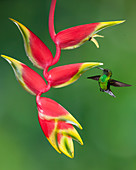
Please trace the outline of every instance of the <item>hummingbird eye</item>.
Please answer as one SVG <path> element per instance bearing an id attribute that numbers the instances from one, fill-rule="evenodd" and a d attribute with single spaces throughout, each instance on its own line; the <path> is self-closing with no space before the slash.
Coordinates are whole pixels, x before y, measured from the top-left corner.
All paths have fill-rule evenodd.
<path id="1" fill-rule="evenodd" d="M 105 74 L 108 73 L 108 69 L 104 69 L 104 72 Z"/>
<path id="2" fill-rule="evenodd" d="M 104 74 L 108 75 L 106 76 L 111 76 L 112 74 L 111 70 L 107 69 L 104 69 Z"/>

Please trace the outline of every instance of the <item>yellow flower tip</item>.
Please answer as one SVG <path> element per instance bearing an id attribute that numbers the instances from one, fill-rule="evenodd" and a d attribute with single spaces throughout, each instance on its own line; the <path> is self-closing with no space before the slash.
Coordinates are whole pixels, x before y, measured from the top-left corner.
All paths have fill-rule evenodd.
<path id="1" fill-rule="evenodd" d="M 74 152 L 68 151 L 63 153 L 65 154 L 65 155 L 72 159 L 74 158 Z"/>
<path id="2" fill-rule="evenodd" d="M 0 56 L 9 62 L 10 65 L 12 61 L 12 60 L 13 59 L 5 55 L 2 55 Z"/>
<path id="3" fill-rule="evenodd" d="M 11 58 L 7 56 L 2 54 L 1 56 L 2 58 L 11 60 Z"/>
<path id="4" fill-rule="evenodd" d="M 78 128 L 82 130 L 83 128 L 77 121 L 76 125 Z"/>
<path id="5" fill-rule="evenodd" d="M 99 24 L 95 29 L 95 30 L 93 34 L 95 34 L 100 31 L 108 27 L 120 24 L 125 22 L 125 20 L 120 20 L 122 21 L 111 21 L 103 22 L 99 22 Z"/>
<path id="6" fill-rule="evenodd" d="M 73 159 L 74 157 L 74 155 L 73 155 L 69 158 Z"/>
<path id="7" fill-rule="evenodd" d="M 26 41 L 30 41 L 28 40 L 29 38 L 29 34 L 30 36 L 28 28 L 24 26 L 24 25 L 17 21 L 11 18 L 8 18 L 13 22 L 14 22 L 19 29 L 23 37 Z"/>
<path id="8" fill-rule="evenodd" d="M 22 24 L 15 20 L 11 18 L 8 18 L 18 26 L 21 26 Z"/>
<path id="9" fill-rule="evenodd" d="M 96 63 L 94 67 L 98 67 L 99 66 L 104 64 L 102 63 Z"/>
<path id="10" fill-rule="evenodd" d="M 74 118 L 71 123 L 72 124 L 76 126 L 80 129 L 82 130 L 83 129 L 79 122 Z M 70 123 L 69 121 L 68 123 Z"/>
<path id="11" fill-rule="evenodd" d="M 8 19 L 14 22 L 15 20 L 11 18 Z"/>
<path id="12" fill-rule="evenodd" d="M 79 129 L 83 130 L 83 127 L 80 125 Z"/>
<path id="13" fill-rule="evenodd" d="M 83 145 L 83 142 L 80 136 L 79 135 L 78 139 L 73 139 L 75 140 L 81 145 Z"/>
<path id="14" fill-rule="evenodd" d="M 103 63 L 95 62 L 94 63 L 94 64 L 93 68 L 103 65 Z M 93 62 L 92 61 L 92 63 L 93 63 Z"/>
<path id="15" fill-rule="evenodd" d="M 62 118 L 62 120 L 66 121 L 66 122 L 76 126 L 80 129 L 82 130 L 83 129 L 79 122 L 70 114 L 67 115 Z"/>
<path id="16" fill-rule="evenodd" d="M 74 154 L 73 152 L 70 156 L 69 154 L 69 158 L 73 159 L 74 158 Z"/>
<path id="17" fill-rule="evenodd" d="M 116 21 L 115 20 L 116 24 L 120 24 L 126 22 L 126 20 L 122 20 L 120 21 Z"/>
<path id="18" fill-rule="evenodd" d="M 16 24 L 21 24 L 19 22 L 12 18 L 9 18 L 10 20 Z"/>
<path id="19" fill-rule="evenodd" d="M 82 130 L 83 129 L 81 125 L 75 120 L 74 121 L 72 120 L 73 121 L 69 120 L 65 120 L 66 122 L 76 126 L 80 129 Z"/>
<path id="20" fill-rule="evenodd" d="M 74 153 L 72 154 L 67 154 L 65 155 L 72 159 L 74 158 Z"/>
<path id="21" fill-rule="evenodd" d="M 18 61 L 12 58 L 5 55 L 2 55 L 0 56 L 9 62 L 9 64 L 13 63 L 20 64 L 18 65 L 22 64 Z"/>
<path id="22" fill-rule="evenodd" d="M 80 68 L 78 74 L 81 74 L 90 69 L 96 67 L 100 65 L 103 65 L 103 63 L 95 62 L 85 62 L 87 63 L 83 63 Z"/>
<path id="23" fill-rule="evenodd" d="M 93 68 L 98 66 L 103 65 L 103 63 L 95 62 L 87 62 L 89 63 L 85 63 L 84 66 L 88 68 L 92 68 L 91 67 Z"/>
<path id="24" fill-rule="evenodd" d="M 83 128 L 78 122 L 77 127 L 82 130 Z"/>
<path id="25" fill-rule="evenodd" d="M 49 142 L 56 151 L 61 154 L 61 151 L 58 146 L 56 136 L 56 132 L 55 131 L 49 136 L 51 137 L 47 138 Z"/>
<path id="26" fill-rule="evenodd" d="M 8 56 L 1 54 L 1 58 L 2 57 L 4 58 Z"/>
<path id="27" fill-rule="evenodd" d="M 105 25 L 107 28 L 107 26 L 111 26 L 123 23 L 127 20 L 122 20 L 120 21 L 113 21 L 101 22 L 100 25 Z"/>
<path id="28" fill-rule="evenodd" d="M 59 148 L 61 151 L 62 152 L 67 156 L 70 158 L 73 158 L 74 156 L 74 147 L 73 143 L 72 138 L 64 135 L 63 136 L 60 143 L 59 144 Z"/>
<path id="29" fill-rule="evenodd" d="M 4 58 L 5 58 L 5 55 L 1 54 L 1 57 Z"/>
<path id="30" fill-rule="evenodd" d="M 80 136 L 78 138 L 78 143 L 80 143 L 80 145 L 83 145 L 83 142 Z"/>
<path id="31" fill-rule="evenodd" d="M 63 135 L 69 136 L 74 140 L 78 142 L 79 144 L 83 145 L 83 142 L 79 134 L 75 128 L 71 129 L 69 129 L 65 131 L 64 129 L 64 131 L 60 131 L 60 133 L 65 134 Z"/>

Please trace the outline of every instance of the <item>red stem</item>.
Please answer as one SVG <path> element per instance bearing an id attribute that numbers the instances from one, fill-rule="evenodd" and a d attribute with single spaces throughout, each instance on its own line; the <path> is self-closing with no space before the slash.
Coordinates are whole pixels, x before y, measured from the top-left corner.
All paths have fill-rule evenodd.
<path id="1" fill-rule="evenodd" d="M 44 77 L 46 80 L 47 82 L 48 80 L 48 72 L 47 72 L 49 67 L 48 67 L 44 69 L 43 73 Z"/>
<path id="2" fill-rule="evenodd" d="M 48 72 L 48 68 L 53 65 L 54 65 L 59 61 L 61 53 L 61 47 L 60 49 L 59 45 L 56 44 L 56 52 L 55 57 L 54 57 L 52 62 L 51 65 L 50 65 L 46 68 L 44 69 L 43 73 L 44 77 L 48 83 L 49 84 L 50 84 L 48 80 L 48 76 L 49 76 Z"/>
<path id="3" fill-rule="evenodd" d="M 59 60 L 61 52 L 61 50 L 59 46 L 59 45 L 56 44 L 55 40 L 56 32 L 55 34 L 54 21 L 54 17 L 56 2 L 56 0 L 52 0 L 51 3 L 49 15 L 49 31 L 50 35 L 56 46 L 56 53 L 52 63 L 50 66 L 55 65 Z M 48 77 L 47 68 L 44 72 L 45 78 L 46 79 Z"/>
<path id="4" fill-rule="evenodd" d="M 50 8 L 49 17 L 49 32 L 51 37 L 54 42 L 56 34 L 56 32 L 55 34 L 54 23 L 54 14 L 55 12 L 56 0 L 52 0 Z"/>
<path id="5" fill-rule="evenodd" d="M 43 91 L 42 91 L 37 95 L 36 96 L 36 101 L 39 106 L 40 104 L 40 98 L 43 93 L 45 93 L 50 90 L 51 86 L 49 82 Z"/>
<path id="6" fill-rule="evenodd" d="M 45 93 L 50 90 L 51 86 L 49 82 L 48 83 L 45 89 L 42 93 Z"/>
<path id="7" fill-rule="evenodd" d="M 40 98 L 42 93 L 38 93 L 40 94 L 36 95 L 36 101 L 37 105 L 40 105 Z"/>
<path id="8" fill-rule="evenodd" d="M 54 59 L 53 57 L 53 61 L 51 65 L 55 65 L 59 60 L 61 53 L 61 47 L 60 49 L 59 45 L 56 44 L 56 53 Z"/>

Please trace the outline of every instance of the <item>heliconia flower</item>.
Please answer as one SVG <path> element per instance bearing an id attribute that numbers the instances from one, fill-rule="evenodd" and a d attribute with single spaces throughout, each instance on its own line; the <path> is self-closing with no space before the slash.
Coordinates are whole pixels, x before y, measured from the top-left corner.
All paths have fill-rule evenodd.
<path id="1" fill-rule="evenodd" d="M 25 48 L 27 55 L 32 63 L 33 63 L 33 65 L 41 69 L 44 69 L 50 66 L 52 62 L 53 58 L 52 54 L 48 47 L 31 31 L 26 27 L 17 21 L 11 18 L 9 19 L 11 20 L 16 24 L 20 31 L 23 37 L 24 43 Z"/>
<path id="2" fill-rule="evenodd" d="M 40 97 L 38 101 L 37 99 L 37 107 L 41 117 L 42 117 L 47 120 L 56 120 L 67 121 L 65 122 L 70 123 L 77 126 L 78 128 L 82 129 L 81 125 L 80 125 L 74 117 L 64 108 L 59 104 L 53 100 L 49 98 L 41 97 Z"/>
<path id="3" fill-rule="evenodd" d="M 52 146 L 60 153 L 62 152 L 71 158 L 75 157 L 74 156 L 74 148 L 72 139 L 76 140 L 77 141 L 82 145 L 83 145 L 82 139 L 81 138 L 76 130 L 73 126 L 72 123 L 81 129 L 83 128 L 81 126 L 71 114 L 59 104 L 51 99 L 43 97 L 41 97 L 37 100 L 38 116 L 39 122 L 42 129 L 46 137 Z"/>
<path id="4" fill-rule="evenodd" d="M 83 145 L 82 139 L 81 138 L 76 130 L 72 125 L 62 121 L 60 121 L 58 122 L 57 131 L 58 132 L 57 135 L 58 147 L 61 152 L 63 152 L 63 153 L 71 158 L 75 157 L 74 156 L 74 150 L 73 141 L 72 139 L 76 140 L 78 142 L 82 145 Z"/>
<path id="5" fill-rule="evenodd" d="M 61 151 L 66 155 L 71 158 L 75 157 L 74 156 L 74 147 L 72 138 L 70 136 L 59 134 L 61 133 L 58 133 L 57 138 L 58 142 L 58 146 L 60 150 Z"/>
<path id="6" fill-rule="evenodd" d="M 93 41 L 97 47 L 98 48 L 99 48 L 99 44 L 98 43 L 95 39 L 95 37 L 104 37 L 96 34 L 103 29 L 108 27 L 111 26 L 119 24 L 124 22 L 124 20 L 120 21 L 115 21 L 101 22 L 93 23 L 82 25 L 77 26 L 66 29 L 56 34 L 55 32 L 54 25 L 54 14 L 55 10 L 56 0 L 52 0 L 51 7 L 50 6 L 49 23 L 49 29 L 50 35 L 55 44 L 59 45 L 61 49 L 71 49 L 76 48 L 82 45 L 84 42 L 89 41 Z"/>
<path id="7" fill-rule="evenodd" d="M 72 64 L 61 66 L 51 69 L 48 73 L 48 81 L 52 87 L 57 88 L 63 87 L 75 82 L 83 73 L 90 69 L 100 65 L 103 65 L 103 63 L 93 62 L 87 62 L 85 63 L 80 63 Z"/>
<path id="8" fill-rule="evenodd" d="M 95 33 L 97 33 L 103 29 L 108 27 L 111 26 L 119 24 L 125 22 L 123 21 L 110 21 L 108 22 L 102 22 L 94 23 L 83 25 L 77 26 L 70 28 L 64 30 L 59 32 L 56 36 L 55 39 L 55 43 L 60 45 L 61 49 L 71 49 L 76 48 L 80 46 L 87 41 L 91 41 L 94 42 L 98 49 L 99 47 L 99 45 L 95 38 L 96 37 L 104 37 Z"/>
<path id="9" fill-rule="evenodd" d="M 40 125 L 44 134 L 50 143 L 54 148 L 57 152 L 61 153 L 61 152 L 58 147 L 57 144 L 57 134 L 56 136 L 57 132 L 56 133 L 57 125 L 57 121 L 53 120 L 47 120 L 39 115 L 41 114 L 39 113 L 38 112 L 38 117 Z"/>
<path id="10" fill-rule="evenodd" d="M 34 95 L 41 93 L 39 92 L 44 92 L 47 86 L 44 80 L 40 75 L 24 64 L 10 57 L 3 55 L 0 56 L 7 60 L 12 67 L 14 71 L 16 77 L 19 82 L 25 90 Z"/>

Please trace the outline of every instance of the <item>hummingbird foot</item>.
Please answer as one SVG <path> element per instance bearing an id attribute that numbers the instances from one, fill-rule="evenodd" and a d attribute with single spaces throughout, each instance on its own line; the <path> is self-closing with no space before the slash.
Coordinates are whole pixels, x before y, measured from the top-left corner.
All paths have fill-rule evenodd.
<path id="1" fill-rule="evenodd" d="M 115 98 L 116 97 L 111 90 L 107 89 L 109 90 L 105 90 L 104 92 L 109 94 L 111 96 Z"/>

